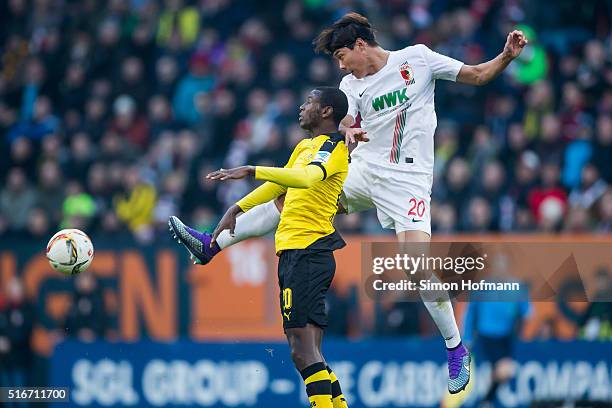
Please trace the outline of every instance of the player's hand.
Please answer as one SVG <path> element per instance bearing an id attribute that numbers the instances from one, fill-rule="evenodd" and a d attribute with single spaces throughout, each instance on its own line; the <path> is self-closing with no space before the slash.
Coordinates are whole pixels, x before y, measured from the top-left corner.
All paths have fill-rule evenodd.
<path id="1" fill-rule="evenodd" d="M 503 54 L 512 59 L 516 58 L 521 53 L 523 49 L 528 43 L 528 41 L 523 32 L 519 30 L 515 30 L 508 34 L 506 43 L 504 47 Z"/>
<path id="2" fill-rule="evenodd" d="M 243 211 L 238 205 L 234 205 L 225 212 L 222 218 L 219 222 L 212 234 L 211 246 L 215 243 L 218 236 L 223 230 L 229 229 L 229 233 L 233 238 L 236 223 L 236 219 L 238 215 Z"/>
<path id="3" fill-rule="evenodd" d="M 361 142 L 365 142 L 369 141 L 369 138 L 367 138 L 367 132 L 364 130 L 360 128 L 347 128 L 345 131 L 345 142 L 348 146 L 349 143 Z"/>
<path id="4" fill-rule="evenodd" d="M 255 166 L 242 166 L 237 168 L 227 169 L 222 168 L 207 175 L 206 178 L 213 180 L 219 180 L 223 181 L 231 179 L 241 179 L 251 175 L 255 174 Z"/>

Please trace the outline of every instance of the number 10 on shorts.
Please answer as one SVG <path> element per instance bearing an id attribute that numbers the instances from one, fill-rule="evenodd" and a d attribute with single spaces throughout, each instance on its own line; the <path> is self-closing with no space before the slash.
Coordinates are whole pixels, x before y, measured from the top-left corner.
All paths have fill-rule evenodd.
<path id="1" fill-rule="evenodd" d="M 291 309 L 292 305 L 292 292 L 291 288 L 287 288 L 283 290 L 283 308 L 284 310 Z"/>

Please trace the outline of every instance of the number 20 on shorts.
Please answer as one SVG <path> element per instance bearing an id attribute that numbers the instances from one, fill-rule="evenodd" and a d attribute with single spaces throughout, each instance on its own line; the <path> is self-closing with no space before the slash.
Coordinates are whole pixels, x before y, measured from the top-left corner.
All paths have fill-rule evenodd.
<path id="1" fill-rule="evenodd" d="M 425 204 L 423 199 L 417 200 L 414 198 L 410 198 L 409 203 L 409 208 L 408 215 L 411 216 L 423 217 L 424 213 L 425 213 Z"/>

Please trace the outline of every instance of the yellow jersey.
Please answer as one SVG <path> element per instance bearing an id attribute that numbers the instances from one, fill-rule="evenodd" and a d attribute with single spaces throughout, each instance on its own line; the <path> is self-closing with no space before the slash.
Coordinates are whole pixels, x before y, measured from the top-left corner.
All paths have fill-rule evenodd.
<path id="1" fill-rule="evenodd" d="M 275 237 L 276 252 L 291 249 L 304 249 L 319 239 L 334 232 L 333 220 L 337 210 L 338 202 L 344 182 L 348 173 L 349 153 L 342 135 L 336 133 L 328 135 L 322 135 L 302 140 L 295 148 L 286 166 L 290 168 L 297 168 L 315 165 L 323 169 L 323 179 L 315 183 L 310 188 L 288 188 L 286 194 L 283 208 Z"/>

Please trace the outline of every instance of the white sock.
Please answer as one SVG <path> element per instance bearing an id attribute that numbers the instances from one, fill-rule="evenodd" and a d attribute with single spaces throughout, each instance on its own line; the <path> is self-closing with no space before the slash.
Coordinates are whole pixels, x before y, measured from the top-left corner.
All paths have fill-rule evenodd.
<path id="1" fill-rule="evenodd" d="M 460 333 L 456 321 L 451 301 L 447 291 L 421 291 L 420 294 L 424 304 L 439 330 L 445 340 L 446 348 L 455 348 L 461 341 Z M 434 275 L 429 279 L 433 282 L 439 282 L 439 279 Z"/>
<path id="2" fill-rule="evenodd" d="M 235 227 L 234 236 L 231 236 L 228 229 L 221 232 L 216 241 L 220 248 L 222 249 L 249 238 L 263 236 L 273 231 L 277 226 L 280 220 L 280 213 L 275 204 L 274 200 L 266 203 L 256 206 L 237 217 Z"/>

